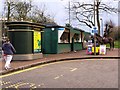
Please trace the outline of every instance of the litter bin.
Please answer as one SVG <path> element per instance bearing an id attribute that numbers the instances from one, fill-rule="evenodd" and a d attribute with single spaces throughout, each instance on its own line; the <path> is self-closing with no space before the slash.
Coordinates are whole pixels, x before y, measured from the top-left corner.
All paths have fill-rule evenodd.
<path id="1" fill-rule="evenodd" d="M 99 46 L 96 46 L 96 54 L 99 54 L 100 48 Z M 92 52 L 94 55 L 94 45 L 92 48 Z"/>
<path id="2" fill-rule="evenodd" d="M 105 53 L 106 55 L 106 45 L 100 45 L 100 54 L 104 55 Z"/>
<path id="3" fill-rule="evenodd" d="M 86 52 L 88 54 L 92 54 L 92 45 L 88 45 Z"/>

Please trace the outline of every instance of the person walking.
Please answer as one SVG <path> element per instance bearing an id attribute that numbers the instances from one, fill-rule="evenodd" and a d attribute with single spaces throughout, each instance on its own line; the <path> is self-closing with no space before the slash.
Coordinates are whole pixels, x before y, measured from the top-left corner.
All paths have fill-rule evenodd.
<path id="1" fill-rule="evenodd" d="M 4 58 L 6 62 L 4 67 L 5 67 L 6 70 L 10 69 L 11 67 L 10 68 L 10 63 L 12 59 L 13 55 L 16 51 L 12 44 L 10 42 L 8 38 L 7 38 L 3 44 L 2 47 L 2 49 L 4 53 Z"/>

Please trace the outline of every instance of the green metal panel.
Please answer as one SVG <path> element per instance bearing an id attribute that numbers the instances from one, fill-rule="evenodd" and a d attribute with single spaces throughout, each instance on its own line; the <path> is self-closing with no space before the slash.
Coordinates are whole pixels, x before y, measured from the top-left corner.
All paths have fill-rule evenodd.
<path id="1" fill-rule="evenodd" d="M 58 46 L 58 53 L 70 52 L 71 50 L 71 44 L 69 43 L 59 43 Z"/>
<path id="2" fill-rule="evenodd" d="M 84 35 L 92 35 L 88 32 L 84 32 Z"/>
<path id="3" fill-rule="evenodd" d="M 75 42 L 74 45 L 74 50 L 82 50 L 83 48 L 82 47 L 82 43 L 78 42 Z"/>
<path id="4" fill-rule="evenodd" d="M 23 32 L 25 31 L 20 32 L 16 31 L 18 32 L 14 31 L 9 31 L 9 33 L 8 33 L 12 44 L 13 44 L 16 50 L 16 54 L 29 54 L 33 53 L 33 32 Z"/>
<path id="5" fill-rule="evenodd" d="M 9 30 L 13 29 L 18 30 L 20 29 L 23 30 L 25 29 L 32 30 L 32 27 L 24 26 L 12 26 L 8 28 L 10 29 Z"/>
<path id="6" fill-rule="evenodd" d="M 70 32 L 73 33 L 80 34 L 81 32 L 82 31 L 72 28 L 71 27 Z"/>
<path id="7" fill-rule="evenodd" d="M 58 37 L 58 32 L 56 28 L 53 32 L 51 29 L 52 28 L 47 28 L 45 29 L 44 30 L 44 31 L 42 35 L 42 52 L 45 54 L 56 54 L 57 53 L 57 49 Z"/>
<path id="8" fill-rule="evenodd" d="M 45 30 L 43 34 L 44 34 L 43 40 L 44 38 L 43 42 L 44 40 L 43 49 L 43 53 L 50 53 L 51 51 L 51 36 L 50 38 L 51 34 L 50 30 Z"/>
<path id="9" fill-rule="evenodd" d="M 74 51 L 74 38 L 72 38 L 71 49 L 71 51 Z"/>

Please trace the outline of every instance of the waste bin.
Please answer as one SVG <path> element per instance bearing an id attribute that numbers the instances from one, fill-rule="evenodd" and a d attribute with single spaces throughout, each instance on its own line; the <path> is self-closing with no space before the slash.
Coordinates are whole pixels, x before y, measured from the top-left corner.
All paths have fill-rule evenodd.
<path id="1" fill-rule="evenodd" d="M 86 52 L 88 54 L 92 54 L 92 45 L 88 45 Z"/>
<path id="2" fill-rule="evenodd" d="M 100 45 L 100 54 L 104 55 L 105 53 L 106 55 L 106 45 Z"/>
<path id="3" fill-rule="evenodd" d="M 96 46 L 96 54 L 99 54 L 100 48 L 99 46 Z M 92 52 L 94 55 L 94 45 L 92 48 Z"/>

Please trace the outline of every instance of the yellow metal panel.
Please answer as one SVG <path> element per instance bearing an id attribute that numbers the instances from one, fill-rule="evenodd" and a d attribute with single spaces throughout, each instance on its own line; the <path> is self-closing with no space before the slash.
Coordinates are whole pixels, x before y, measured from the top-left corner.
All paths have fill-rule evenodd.
<path id="1" fill-rule="evenodd" d="M 96 47 L 96 53 L 100 53 L 99 52 L 100 47 Z M 92 47 L 92 53 L 94 53 L 94 47 Z"/>

